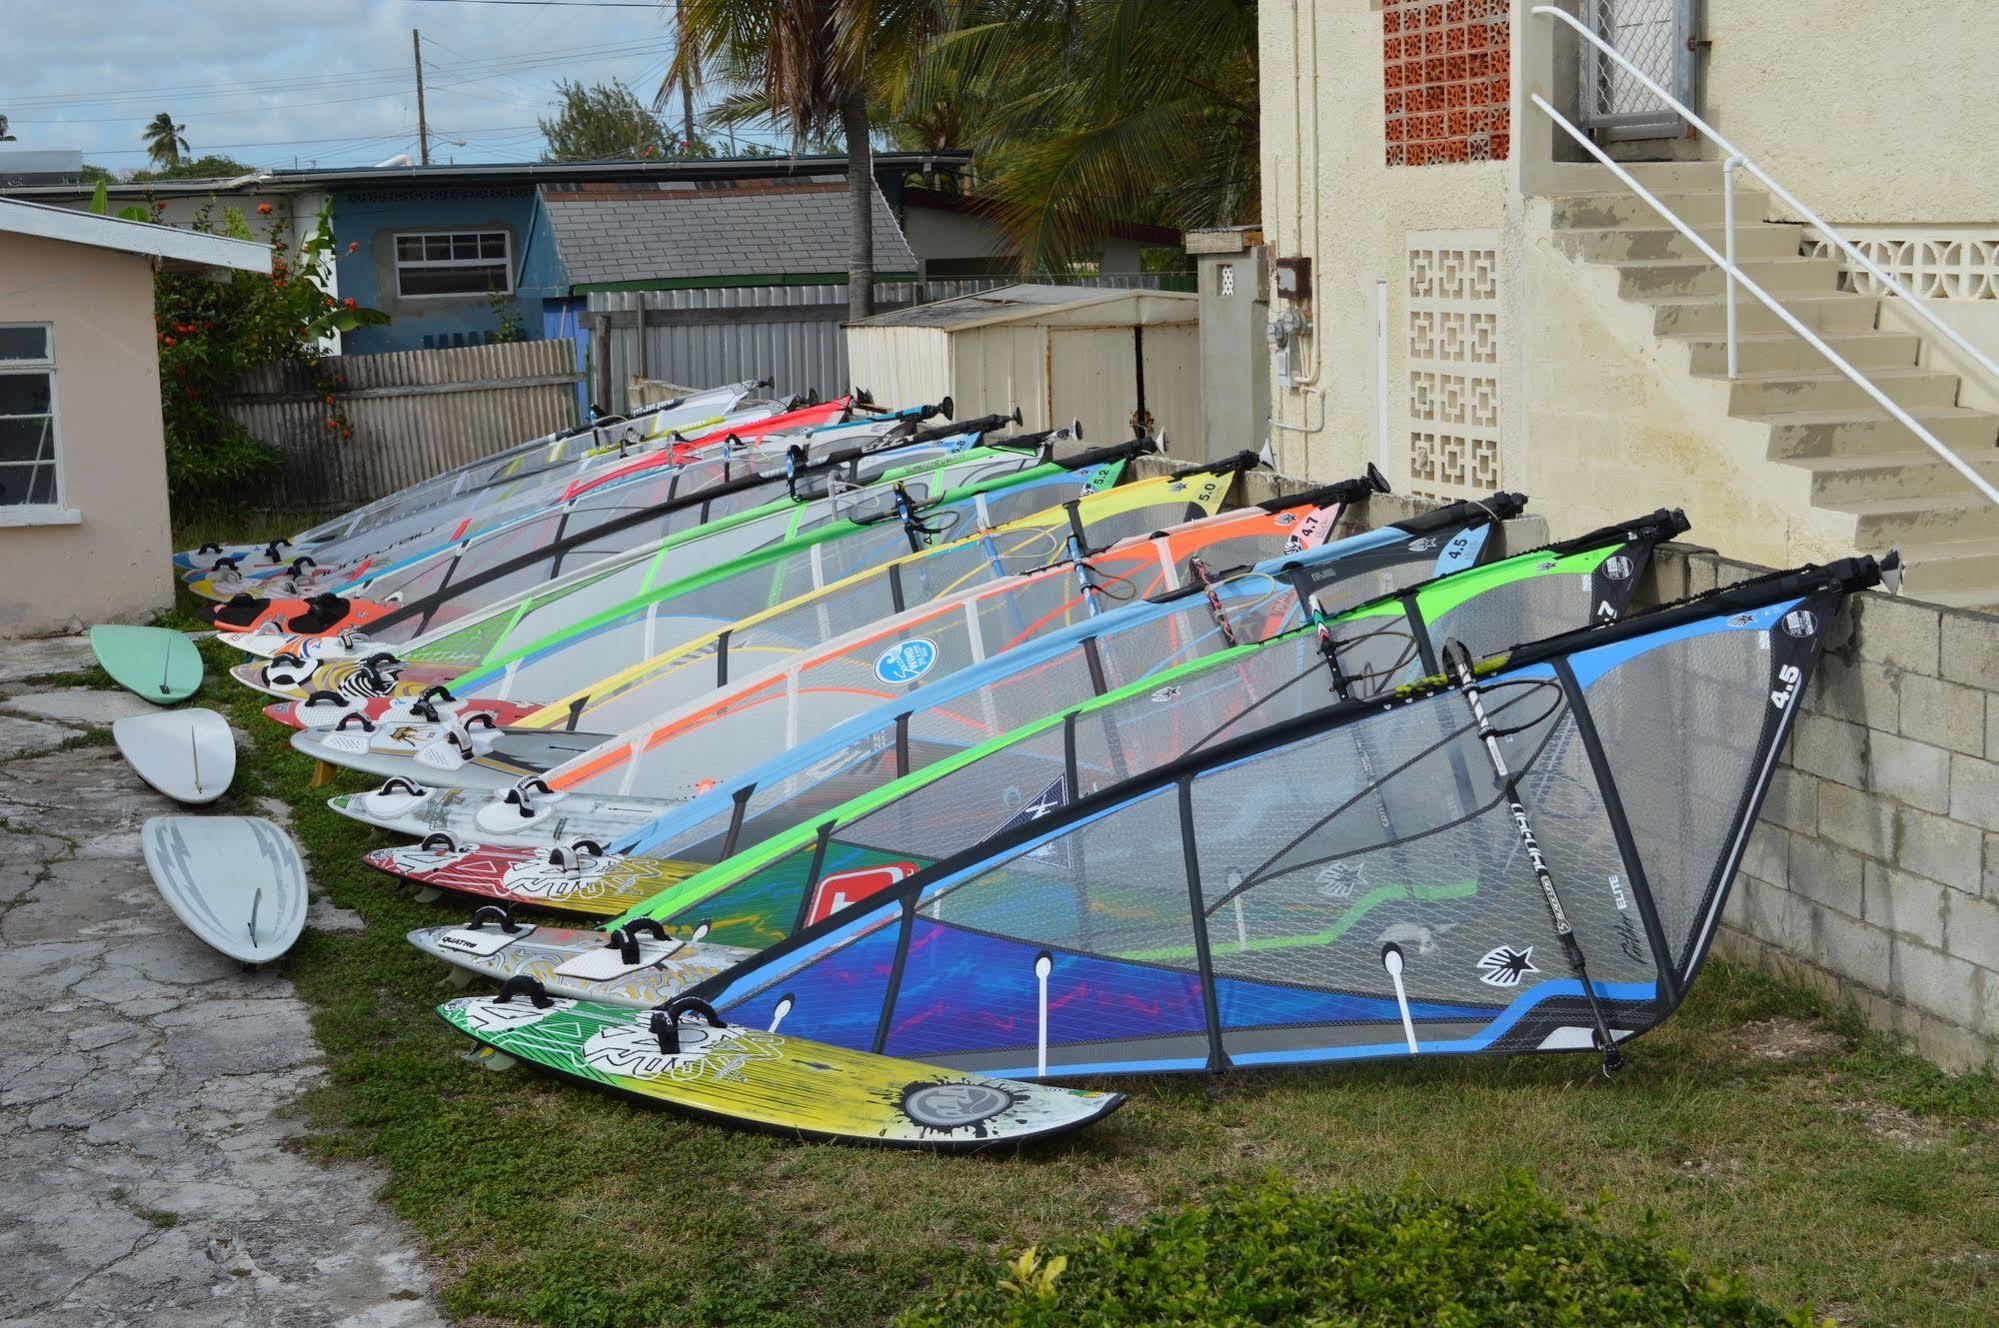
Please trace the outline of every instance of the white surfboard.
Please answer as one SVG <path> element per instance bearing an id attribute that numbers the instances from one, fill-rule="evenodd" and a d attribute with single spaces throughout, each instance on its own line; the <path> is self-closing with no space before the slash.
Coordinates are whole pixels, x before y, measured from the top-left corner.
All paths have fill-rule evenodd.
<path id="1" fill-rule="evenodd" d="M 231 728 L 220 715 L 207 709 L 189 708 L 128 717 L 113 723 L 113 739 L 133 769 L 151 786 L 179 802 L 198 805 L 213 802 L 229 789 L 235 770 L 237 753 Z"/>
<path id="2" fill-rule="evenodd" d="M 271 821 L 248 817 L 163 816 L 148 819 L 142 830 L 142 847 L 149 870 L 167 903 L 196 936 L 222 953 L 247 964 L 265 963 L 285 954 L 301 934 L 308 904 L 303 864 L 290 837 Z"/>

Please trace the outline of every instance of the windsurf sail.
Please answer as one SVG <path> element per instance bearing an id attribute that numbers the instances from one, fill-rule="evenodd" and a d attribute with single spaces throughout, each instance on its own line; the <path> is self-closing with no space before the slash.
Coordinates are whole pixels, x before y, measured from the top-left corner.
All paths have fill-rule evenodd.
<path id="1" fill-rule="evenodd" d="M 792 917 L 817 894 L 825 874 L 870 867 L 884 860 L 929 863 L 989 836 L 1030 807 L 1036 816 L 1205 747 L 1349 700 L 1376 700 L 1428 674 L 1449 633 L 1487 653 L 1520 633 L 1548 636 L 1590 621 L 1605 604 L 1626 605 L 1656 543 L 1686 528 L 1679 514 L 1660 513 L 1647 519 L 1411 586 L 1328 619 L 1322 615 L 1265 639 L 1225 646 L 1175 667 L 1150 672 L 1075 707 L 1053 710 L 843 804 L 805 817 L 780 810 L 790 826 L 734 854 L 632 913 L 682 923 L 693 909 L 713 925 L 717 943 L 766 944 L 789 931 Z M 702 828 L 683 829 L 681 842 L 694 862 L 734 849 L 741 827 L 711 814 L 706 841 L 687 842 Z M 1087 653 L 1075 649 L 1059 662 L 1067 670 L 1087 670 Z M 954 713 L 949 700 L 921 717 L 933 723 Z"/>
<path id="2" fill-rule="evenodd" d="M 877 469 L 944 453 L 975 441 L 968 429 L 917 438 L 898 422 L 870 423 L 871 434 L 838 447 L 831 443 L 796 442 L 781 466 L 757 455 L 720 453 L 638 471 L 616 484 L 572 492 L 537 503 L 522 504 L 479 526 L 461 523 L 329 572 L 303 557 L 292 572 L 260 581 L 213 613 L 219 622 L 239 630 L 295 616 L 307 596 L 365 597 L 377 603 L 396 603 L 426 597 L 540 546 L 561 545 L 573 566 L 644 540 L 646 520 L 655 520 L 658 534 L 693 525 L 693 514 L 730 515 L 777 497 L 780 477 L 786 494 L 796 489 L 798 468 L 819 459 L 877 449 L 901 454 L 899 461 L 870 461 Z M 219 593 L 225 584 L 217 579 L 208 590 Z"/>
<path id="3" fill-rule="evenodd" d="M 533 856 L 444 842 L 371 854 L 371 865 L 469 893 L 604 914 L 620 894 L 636 904 L 616 925 L 640 920 L 692 927 L 715 944 L 757 948 L 1010 826 L 1054 814 L 1074 800 L 1188 753 L 1352 699 L 1380 699 L 1405 679 L 1418 678 L 1434 624 L 1468 602 L 1557 614 L 1563 601 L 1549 590 L 1571 583 L 1561 627 L 1588 621 L 1593 601 L 1575 567 L 1623 557 L 1640 566 L 1656 540 L 1683 527 L 1670 513 L 1632 529 L 1603 534 L 1597 547 L 1551 548 L 1408 588 L 1382 601 L 1399 609 L 1391 624 L 1369 606 L 1258 642 L 1239 644 L 1040 718 L 839 805 L 798 814 L 797 798 L 766 805 L 762 815 L 789 825 L 775 834 L 746 822 L 746 806 L 713 808 L 705 825 L 678 818 L 690 861 L 569 851 Z M 638 902 L 647 881 L 670 880 L 653 898 Z M 1466 579 L 1480 586 L 1470 601 L 1452 583 Z M 701 861 L 734 850 L 717 865 L 701 870 Z M 1627 585 L 1611 593 L 1617 602 L 1629 597 Z M 1405 644 L 1387 649 L 1384 634 Z"/>
<path id="4" fill-rule="evenodd" d="M 426 773 L 400 764 L 420 753 L 431 778 L 450 783 L 500 785 L 544 770 L 616 733 L 620 713 L 650 714 L 654 699 L 641 685 L 673 661 L 710 647 L 728 649 L 727 632 L 740 634 L 746 609 L 763 602 L 781 608 L 753 616 L 761 621 L 795 604 L 811 603 L 823 624 L 836 611 L 872 616 L 936 590 L 956 588 L 931 574 L 939 567 L 959 568 L 958 580 L 1006 571 L 1009 558 L 1020 564 L 1046 557 L 1041 537 L 1050 526 L 1121 535 L 1199 502 L 1217 503 L 1233 477 L 1227 469 L 1184 479 L 1164 478 L 1111 488 L 1133 450 L 1151 446 L 1141 442 L 1085 454 L 1017 483 L 975 491 L 923 513 L 907 503 L 897 520 L 830 530 L 824 539 L 778 546 L 690 577 L 622 624 L 628 636 L 619 648 L 656 651 L 649 660 L 583 695 L 545 706 L 503 730 L 487 724 L 465 732 L 432 732 L 430 726 L 387 715 L 380 726 L 349 715 L 331 733 L 296 735 L 293 744 L 328 760 L 388 775 Z M 950 544 L 926 544 L 962 522 L 981 531 Z M 591 661 L 586 640 L 566 643 Z M 1073 517 L 1062 505 L 1081 499 Z"/>
<path id="5" fill-rule="evenodd" d="M 757 1024 L 785 1004 L 787 1033 L 957 1068 L 1040 1077 L 1274 1066 L 1419 1055 L 1615 1050 L 1669 1016 L 1695 978 L 1827 629 L 1850 594 L 1878 583 L 1882 568 L 1863 558 L 1761 578 L 1667 608 L 1515 648 L 1451 679 L 1432 678 L 1382 700 L 1332 705 L 1207 745 L 996 834 L 830 915 L 745 965 L 694 990 L 733 1022 Z M 1091 727 L 1079 718 L 1050 749 L 1056 761 L 1084 762 Z"/>
<path id="6" fill-rule="evenodd" d="M 495 688 L 495 701 L 537 694 L 511 685 L 515 662 L 530 655 L 541 662 L 535 680 L 543 700 L 607 671 L 636 663 L 700 630 L 705 623 L 679 621 L 702 588 L 791 560 L 793 577 L 885 558 L 929 537 L 912 528 L 925 522 L 960 522 L 983 506 L 1025 511 L 1116 482 L 1125 453 L 1099 452 L 1053 462 L 1031 437 L 956 451 L 941 459 L 879 473 L 856 468 L 816 472 L 788 497 L 684 531 L 486 605 L 462 610 L 450 596 L 419 602 L 384 619 L 397 654 L 377 654 L 387 643 L 372 633 L 346 650 L 358 659 L 320 656 L 320 663 L 276 659 L 249 681 L 271 691 L 332 693 L 344 701 L 413 696 L 470 673 Z M 748 594 L 749 600 L 713 600 L 724 613 L 755 602 L 758 592 L 736 579 L 730 594 Z M 595 642 L 607 654 L 583 649 L 586 636 L 610 636 L 636 617 L 642 630 Z M 774 569 L 766 595 L 790 583 Z M 835 543 L 846 551 L 831 555 L 819 545 Z M 307 716 L 313 726 L 325 727 L 325 716 Z M 855 456 L 854 467 L 880 454 Z M 871 482 L 847 484 L 846 474 Z"/>
<path id="7" fill-rule="evenodd" d="M 751 418 L 780 411 L 780 403 L 770 402 L 739 411 L 751 394 L 769 382 L 742 382 L 692 394 L 636 410 L 628 416 L 599 416 L 586 423 L 550 433 L 452 467 L 291 536 L 266 542 L 227 546 L 212 543 L 174 554 L 175 564 L 184 570 L 212 570 L 215 560 L 233 556 L 240 571 L 257 566 L 282 567 L 300 554 L 490 485 L 527 477 L 595 455 L 648 444 L 647 440 L 693 425 L 718 423 L 733 412 Z"/>
<path id="8" fill-rule="evenodd" d="M 630 464 L 626 457 L 615 454 L 588 454 L 571 468 L 544 472 L 483 487 L 322 544 L 282 567 L 248 568 L 235 559 L 218 560 L 219 565 L 186 579 L 191 590 L 206 597 L 227 600 L 238 594 L 292 593 L 309 585 L 339 588 L 366 572 L 498 527 L 570 497 L 594 474 Z M 845 399 L 767 416 L 750 425 L 734 419 L 731 428 L 763 429 L 785 421 L 799 428 L 845 410 Z M 736 471 L 735 457 L 717 452 L 677 464 L 666 454 L 656 453 L 649 458 L 657 464 L 690 467 L 707 482 Z"/>
<path id="9" fill-rule="evenodd" d="M 461 541 L 351 587 L 357 594 L 232 602 L 214 610 L 216 623 L 235 630 L 230 643 L 282 653 L 288 635 L 326 635 L 363 610 L 372 649 L 441 628 L 445 623 L 593 565 L 694 535 L 733 541 L 737 552 L 778 537 L 801 503 L 830 496 L 842 488 L 905 479 L 971 461 L 1023 469 L 1035 459 L 1020 449 L 972 452 L 980 434 L 954 431 L 942 436 L 911 437 L 876 448 L 856 445 L 838 449 L 819 460 L 771 474 L 754 468 L 732 480 L 711 483 L 691 478 L 686 468 L 654 472 L 628 486 L 610 487 L 483 537 Z M 730 544 L 710 544 L 710 556 L 726 557 Z"/>
<path id="10" fill-rule="evenodd" d="M 1220 647 L 1215 625 L 1181 601 L 1181 587 L 1217 576 L 1208 563 L 1231 569 L 1226 593 L 1241 612 L 1251 607 L 1238 575 L 1244 560 L 1359 559 L 1341 585 L 1353 602 L 1367 597 L 1358 590 L 1421 579 L 1428 569 L 1475 565 L 1489 525 L 1518 509 L 1513 496 L 1453 508 L 1411 530 L 1391 527 L 1324 545 L 1349 503 L 1380 488 L 1367 477 L 1193 521 L 943 596 L 818 644 L 807 635 L 763 640 L 758 651 L 730 649 L 688 664 L 688 683 L 708 690 L 543 776 L 550 795 L 535 806 L 568 800 L 561 815 L 525 823 L 501 810 L 483 817 L 478 794 L 439 787 L 400 811 L 393 825 L 420 835 L 442 830 L 476 839 L 500 826 L 538 841 L 562 825 L 591 827 L 569 833 L 607 841 L 666 806 L 732 784 L 734 775 L 786 753 L 815 766 L 832 753 L 816 735 L 911 694 L 934 697 L 939 680 L 1049 637 L 1085 623 L 1100 624 L 1101 683 Z M 1174 614 L 1189 624 L 1184 634 L 1164 630 L 1130 653 L 1103 645 L 1138 620 Z M 906 758 L 913 749 L 871 726 L 851 739 L 867 761 L 892 745 Z M 1039 705 L 1022 719 L 1061 704 L 1061 694 L 1022 689 L 1022 703 Z M 576 800 L 586 788 L 619 804 L 616 811 L 586 810 Z M 1014 725 L 998 721 L 1004 707 L 985 706 L 986 736 Z M 1295 604 L 1288 584 L 1269 582 L 1259 594 Z M 1190 508 L 1205 511 L 1217 491 L 1204 489 Z M 1062 517 L 1050 512 L 1029 529 L 1042 532 Z M 1426 531 L 1446 534 L 1443 551 Z M 752 622 L 727 628 L 734 635 L 758 625 Z"/>

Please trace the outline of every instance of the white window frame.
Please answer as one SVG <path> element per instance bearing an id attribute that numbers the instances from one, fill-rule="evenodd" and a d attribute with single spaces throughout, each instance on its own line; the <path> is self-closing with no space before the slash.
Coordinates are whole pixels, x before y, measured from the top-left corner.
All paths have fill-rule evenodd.
<path id="1" fill-rule="evenodd" d="M 423 230 L 400 231 L 392 233 L 392 258 L 397 300 L 451 300 L 490 299 L 495 296 L 511 296 L 516 292 L 512 260 L 511 232 L 503 228 L 431 228 Z M 430 270 L 457 268 L 488 268 L 498 261 L 506 283 L 501 290 L 485 291 L 404 294 L 402 276 L 405 269 Z M 406 260 L 401 257 L 401 241 L 405 238 L 421 239 L 439 236 L 463 236 L 485 237 L 495 235 L 502 239 L 503 255 L 498 259 L 426 259 Z"/>
<path id="2" fill-rule="evenodd" d="M 52 459 L 55 475 L 55 501 L 51 503 L 27 504 L 0 504 L 0 527 L 77 524 L 81 519 L 80 513 L 62 502 L 67 491 L 60 419 L 60 394 L 57 367 L 56 327 L 52 322 L 0 322 L 0 329 L 37 328 L 44 332 L 46 351 L 44 358 L 37 360 L 0 360 L 0 375 L 46 374 L 49 384 L 50 404 L 48 414 Z"/>

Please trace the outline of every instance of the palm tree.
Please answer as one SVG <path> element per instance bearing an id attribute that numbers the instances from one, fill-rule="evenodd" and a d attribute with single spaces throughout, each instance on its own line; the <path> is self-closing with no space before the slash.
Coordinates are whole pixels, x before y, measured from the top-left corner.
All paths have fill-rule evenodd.
<path id="1" fill-rule="evenodd" d="M 151 160 L 161 167 L 170 167 L 180 164 L 182 153 L 191 150 L 188 142 L 183 136 L 185 124 L 176 124 L 168 112 L 161 111 L 147 124 L 142 134 L 142 141 Z"/>
<path id="2" fill-rule="evenodd" d="M 680 41 L 654 103 L 660 106 L 683 81 L 690 88 L 710 72 L 735 93 L 722 116 L 735 121 L 767 116 L 790 131 L 794 151 L 837 130 L 846 150 L 850 245 L 848 259 L 850 319 L 864 318 L 873 310 L 873 178 L 870 105 L 871 70 L 914 63 L 922 42 L 935 32 L 944 12 L 937 0 L 680 0 Z"/>
<path id="3" fill-rule="evenodd" d="M 1258 35 L 1254 0 L 960 0 L 950 31 L 929 43 L 900 92 L 899 119 L 920 122 L 920 108 L 946 98 L 966 128 L 979 170 L 981 189 L 1027 270 L 1059 268 L 1088 250 L 1115 222 L 1150 221 L 1181 228 L 1255 221 L 1259 206 L 1257 67 Z"/>

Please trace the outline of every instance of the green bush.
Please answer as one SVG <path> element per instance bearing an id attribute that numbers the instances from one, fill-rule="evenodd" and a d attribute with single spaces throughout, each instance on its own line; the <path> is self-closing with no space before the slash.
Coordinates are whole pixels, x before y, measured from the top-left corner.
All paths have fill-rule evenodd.
<path id="1" fill-rule="evenodd" d="M 1810 1325 L 1809 1312 L 1783 1313 L 1747 1295 L 1734 1283 L 1693 1270 L 1684 1257 L 1579 1221 L 1521 1180 L 1478 1200 L 1443 1200 L 1406 1193 L 1303 1196 L 1280 1186 L 1225 1194 L 1213 1205 L 1164 1214 L 1059 1250 L 1027 1252 L 979 1284 L 908 1310 L 896 1321 L 900 1328 L 965 1328 L 973 1324 L 1024 1328 L 1096 1328 L 1100 1325 L 1299 1325 L 1311 1328 L 1383 1328 L 1417 1324 L 1439 1328 L 1539 1328 L 1556 1325 L 1619 1328 Z"/>

